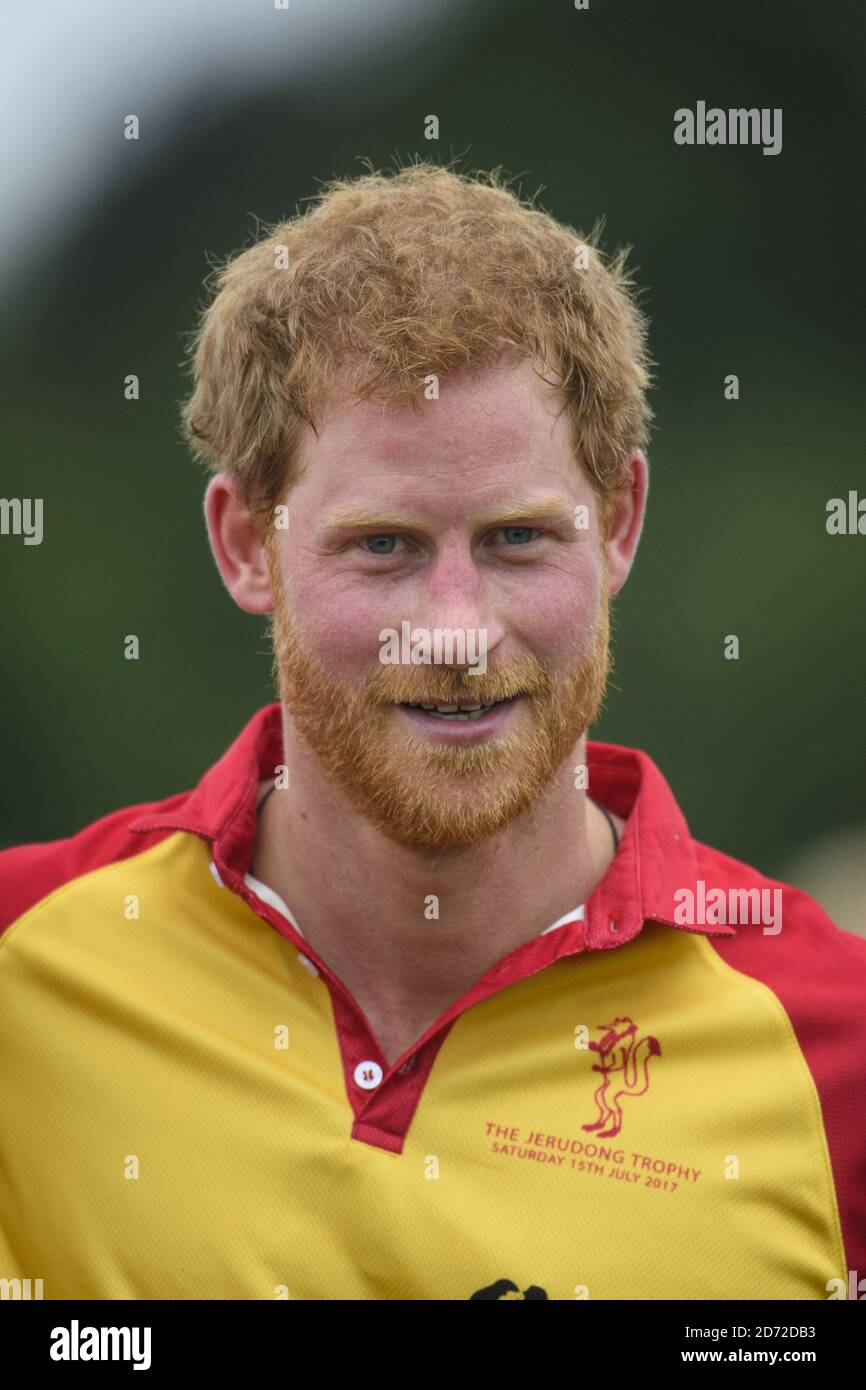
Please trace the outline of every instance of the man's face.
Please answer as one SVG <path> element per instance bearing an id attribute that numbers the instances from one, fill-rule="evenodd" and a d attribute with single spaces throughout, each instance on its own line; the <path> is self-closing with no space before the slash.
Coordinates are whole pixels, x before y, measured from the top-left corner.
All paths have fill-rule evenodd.
<path id="1" fill-rule="evenodd" d="M 481 842 L 533 806 L 599 710 L 608 670 L 608 588 L 596 493 L 574 456 L 562 403 L 524 362 L 442 382 L 439 399 L 413 409 L 341 398 L 301 445 L 302 479 L 288 491 L 289 530 L 275 530 L 272 551 L 274 664 L 282 702 L 322 766 L 373 824 L 403 844 L 440 848 Z M 463 664 L 382 664 L 383 630 L 401 632 L 406 621 L 412 634 L 446 629 L 475 633 L 486 643 L 486 672 L 474 674 Z M 407 708 L 407 704 L 456 704 L 500 702 L 479 718 L 455 720 Z M 588 526 L 575 526 L 578 508 L 587 508 Z"/>

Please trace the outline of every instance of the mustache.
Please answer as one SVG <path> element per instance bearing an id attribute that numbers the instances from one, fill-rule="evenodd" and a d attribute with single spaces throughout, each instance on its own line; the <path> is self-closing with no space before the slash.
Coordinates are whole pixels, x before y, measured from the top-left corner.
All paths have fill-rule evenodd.
<path id="1" fill-rule="evenodd" d="M 488 670 L 483 677 L 463 676 L 459 673 L 440 672 L 438 676 L 425 676 L 423 683 L 416 678 L 395 679 L 394 672 L 377 673 L 368 686 L 366 695 L 369 700 L 386 704 L 445 704 L 468 703 L 488 704 L 523 696 L 544 696 L 550 690 L 550 683 L 545 674 L 539 671 L 528 674 L 525 670 L 515 675 L 497 675 Z"/>
<path id="2" fill-rule="evenodd" d="M 513 699 L 529 693 L 521 689 L 502 694 L 478 691 L 473 689 L 468 690 L 464 688 L 457 692 L 443 693 L 417 692 L 405 696 L 393 697 L 386 703 L 401 704 L 476 704 L 485 705 Z"/>

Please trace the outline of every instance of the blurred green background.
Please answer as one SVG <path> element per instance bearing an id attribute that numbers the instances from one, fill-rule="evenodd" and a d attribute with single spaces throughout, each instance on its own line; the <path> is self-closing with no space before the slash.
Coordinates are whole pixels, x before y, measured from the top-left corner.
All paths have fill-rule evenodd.
<path id="1" fill-rule="evenodd" d="M 424 22 L 414 37 L 395 31 L 313 78 L 273 65 L 239 91 L 220 77 L 251 58 L 226 50 L 210 70 L 191 64 L 181 100 L 160 104 L 158 85 L 121 87 L 107 116 L 115 157 L 81 213 L 40 215 L 38 256 L 21 258 L 2 284 L 3 495 L 45 498 L 45 537 L 41 547 L 3 536 L 2 845 L 66 836 L 109 810 L 191 787 L 259 706 L 272 698 L 263 621 L 241 614 L 224 591 L 209 552 L 201 511 L 204 478 L 190 460 L 178 433 L 184 335 L 193 327 L 208 259 L 249 245 L 261 220 L 290 216 L 322 179 L 421 156 L 471 169 L 501 165 L 553 215 L 585 232 L 603 214 L 605 249 L 631 244 L 657 364 L 650 511 L 635 570 L 616 608 L 616 673 L 598 738 L 645 748 L 667 774 L 695 835 L 774 874 L 814 837 L 864 823 L 864 536 L 827 536 L 826 501 L 856 487 L 864 497 L 862 163 L 866 29 L 863 4 L 687 3 L 676 0 L 596 0 L 582 13 L 569 0 L 459 4 L 418 3 Z M 672 113 L 701 99 L 709 105 L 783 108 L 783 152 L 772 158 L 756 147 L 677 147 Z M 160 143 L 148 160 L 121 138 L 121 120 L 132 110 Z M 141 661 L 123 659 L 125 634 L 141 636 Z M 126 373 L 141 376 L 141 400 L 123 400 Z M 740 661 L 722 658 L 725 634 L 740 635 Z M 725 374 L 740 376 L 740 401 L 723 399 Z M 423 139 L 427 114 L 440 116 L 440 141 Z M 303 27 L 313 10 L 295 0 L 290 23 Z M 274 47 L 292 32 L 274 29 Z"/>

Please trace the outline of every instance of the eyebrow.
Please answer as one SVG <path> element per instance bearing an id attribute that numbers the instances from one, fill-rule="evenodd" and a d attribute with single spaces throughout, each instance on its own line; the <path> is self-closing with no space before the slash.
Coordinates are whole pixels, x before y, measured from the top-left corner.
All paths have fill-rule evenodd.
<path id="1" fill-rule="evenodd" d="M 522 501 L 507 502 L 493 513 L 479 521 L 476 525 L 483 527 L 535 520 L 558 521 L 573 521 L 575 507 L 557 495 Z M 325 530 L 378 528 L 383 534 L 395 530 L 424 530 L 424 523 L 408 513 L 385 513 L 371 509 L 359 508 L 335 512 L 327 519 Z"/>

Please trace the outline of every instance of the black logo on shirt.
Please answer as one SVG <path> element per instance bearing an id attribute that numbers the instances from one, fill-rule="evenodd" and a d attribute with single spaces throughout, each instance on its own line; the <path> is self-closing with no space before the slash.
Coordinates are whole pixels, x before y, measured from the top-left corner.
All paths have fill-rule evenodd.
<path id="1" fill-rule="evenodd" d="M 507 1279 L 499 1279 L 492 1284 L 475 1292 L 470 1296 L 471 1300 L 513 1301 L 518 1300 L 547 1300 L 548 1296 L 545 1290 L 539 1286 L 531 1285 L 521 1292 L 518 1285 Z"/>

